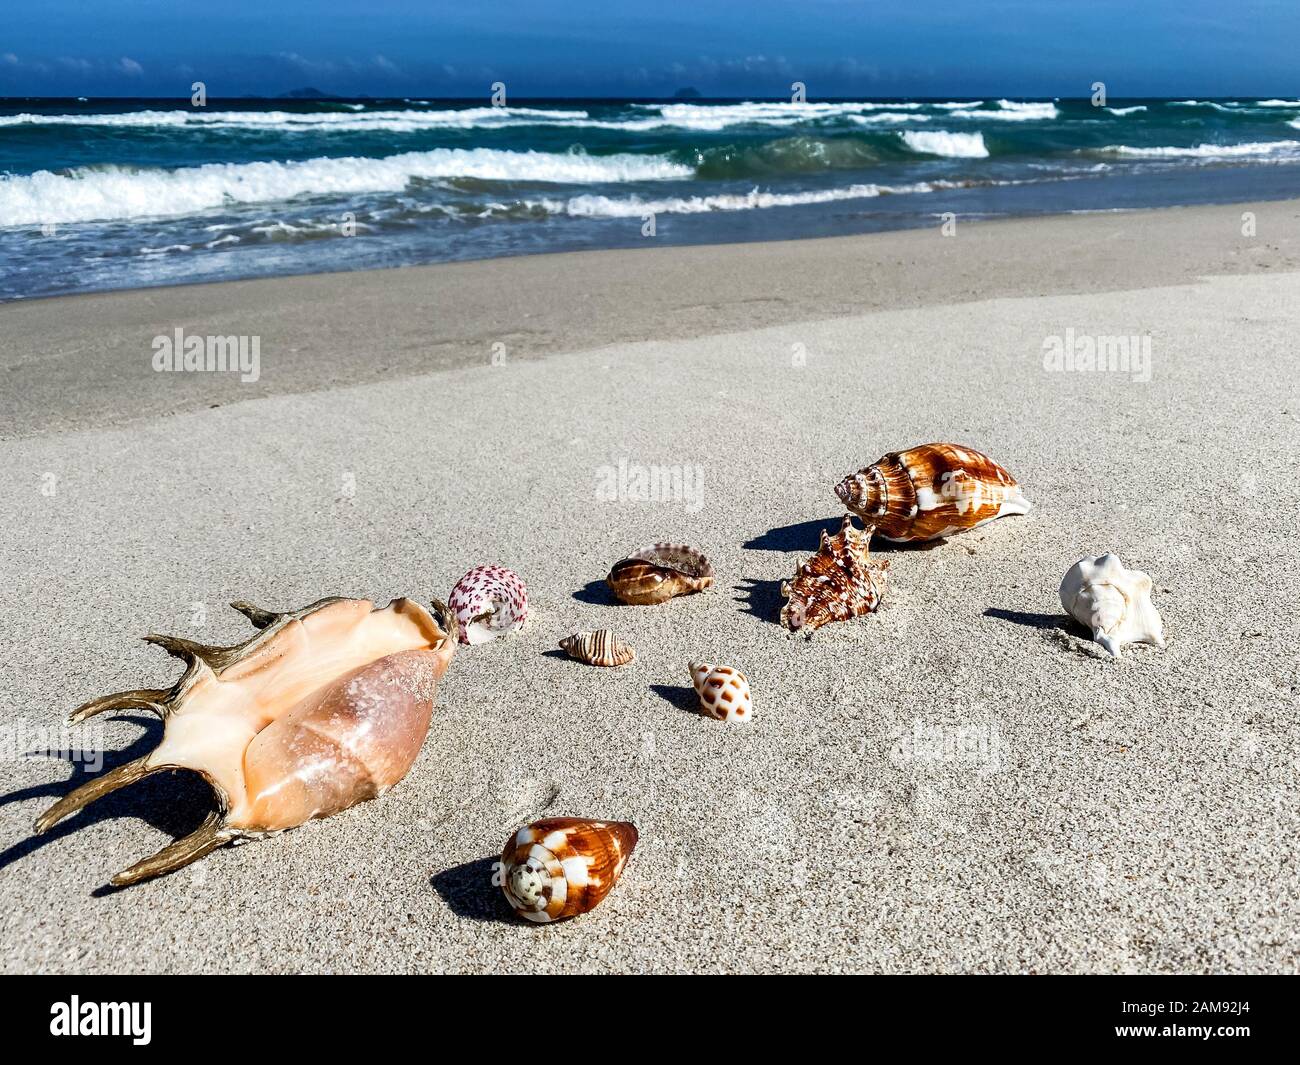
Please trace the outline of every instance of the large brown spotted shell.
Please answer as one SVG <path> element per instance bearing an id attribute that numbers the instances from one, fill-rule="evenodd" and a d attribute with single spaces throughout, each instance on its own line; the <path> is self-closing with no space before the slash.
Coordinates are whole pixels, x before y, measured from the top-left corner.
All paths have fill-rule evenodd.
<path id="1" fill-rule="evenodd" d="M 606 579 L 607 584 L 618 600 L 631 605 L 646 605 L 662 603 L 673 597 L 702 591 L 713 584 L 714 569 L 702 553 L 686 545 L 666 543 L 651 544 L 635 552 L 615 564 Z"/>
<path id="2" fill-rule="evenodd" d="M 1010 473 L 986 455 L 969 447 L 948 443 L 932 443 L 885 455 L 873 464 L 845 478 L 834 490 L 841 503 L 887 540 L 902 542 L 933 540 L 982 525 L 1004 515 L 1027 513 L 1031 505 Z"/>
<path id="3" fill-rule="evenodd" d="M 599 904 L 614 886 L 638 840 L 638 831 L 632 823 L 561 817 L 538 820 L 522 828 L 506 842 L 494 878 L 517 916 L 539 923 L 558 921 L 589 911 Z"/>
<path id="4" fill-rule="evenodd" d="M 607 667 L 619 667 L 635 661 L 635 651 L 628 645 L 617 639 L 612 631 L 603 629 L 592 632 L 578 632 L 561 640 L 558 645 L 574 659 L 588 664 Z"/>
<path id="5" fill-rule="evenodd" d="M 788 600 L 781 610 L 780 623 L 792 631 L 812 632 L 830 622 L 848 620 L 877 609 L 885 584 L 888 561 L 877 562 L 869 558 L 868 546 L 872 529 L 856 530 L 851 515 L 845 515 L 839 534 L 831 537 L 823 529 L 819 551 L 799 566 L 792 582 L 783 582 L 781 592 Z"/>

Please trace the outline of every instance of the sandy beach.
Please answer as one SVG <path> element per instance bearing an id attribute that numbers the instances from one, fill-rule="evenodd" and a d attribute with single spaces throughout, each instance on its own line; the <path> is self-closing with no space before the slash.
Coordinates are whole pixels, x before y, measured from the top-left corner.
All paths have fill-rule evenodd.
<path id="1" fill-rule="evenodd" d="M 1294 972 L 1300 959 L 1300 802 L 1294 736 L 1300 702 L 1297 431 L 1300 420 L 1300 201 L 1032 219 L 823 240 L 582 253 L 68 297 L 0 305 L 0 488 L 5 496 L 0 633 L 7 647 L 0 724 L 14 740 L 0 766 L 0 938 L 5 972 Z M 409 777 L 380 800 L 123 891 L 105 889 L 109 876 L 198 825 L 211 802 L 196 776 L 158 774 L 34 839 L 31 821 L 88 770 L 23 752 L 79 702 L 110 690 L 170 683 L 178 668 L 137 638 L 152 631 L 229 644 L 247 635 L 231 599 L 288 609 L 327 596 L 442 598 L 470 566 L 494 561 L 527 580 L 534 618 L 520 637 L 459 652 L 441 686 L 431 732 Z M 1015 474 L 1035 508 L 922 551 L 887 547 L 891 582 L 879 613 L 802 638 L 778 627 L 779 585 L 841 519 L 833 484 L 887 451 L 932 440 L 958 441 L 989 453 Z M 545 813 L 633 820 L 642 839 L 618 886 L 595 912 L 549 929 L 514 920 L 489 881 L 491 863 L 514 828 Z M 1061 612 L 1056 588 L 1075 559 L 1108 550 L 1153 576 L 1168 648 L 1132 647 L 1114 662 Z M 600 579 L 626 551 L 662 538 L 696 544 L 719 573 L 713 590 L 647 609 L 615 606 Z M 180 326 L 186 333 L 260 336 L 260 375 L 154 372 L 150 342 Z M 696 714 L 684 666 L 689 657 L 731 664 L 751 677 L 755 722 L 731 727 Z M 1149 373 L 1046 371 L 1044 344 L 1069 336 L 1149 338 Z M 148 714 L 128 713 L 73 734 L 106 749 L 104 768 L 144 753 L 161 733 Z M 610 627 L 638 650 L 632 667 L 603 671 L 566 660 L 556 642 L 575 630 Z M 679 471 L 694 489 L 661 499 L 601 498 L 599 487 L 653 466 Z"/>

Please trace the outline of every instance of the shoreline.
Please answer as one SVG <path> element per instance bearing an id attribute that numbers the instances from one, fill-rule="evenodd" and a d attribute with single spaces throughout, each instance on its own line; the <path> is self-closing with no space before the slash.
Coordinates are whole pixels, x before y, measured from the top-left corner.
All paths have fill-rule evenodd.
<path id="1" fill-rule="evenodd" d="M 112 425 L 276 395 L 291 395 L 488 363 L 495 353 L 513 362 L 641 339 L 673 340 L 908 307 L 939 306 L 987 299 L 1129 290 L 1187 283 L 1203 276 L 1300 270 L 1300 199 L 960 222 L 950 238 L 934 228 L 764 242 L 552 253 L 363 271 L 301 275 L 60 296 L 0 305 L 5 334 L 0 362 L 8 387 L 0 398 L 0 440 Z M 153 373 L 151 342 L 180 328 L 202 336 L 259 336 L 262 366 L 257 381 L 241 382 L 239 375 Z M 1256 214 L 1256 237 L 1240 234 L 1245 210 Z"/>

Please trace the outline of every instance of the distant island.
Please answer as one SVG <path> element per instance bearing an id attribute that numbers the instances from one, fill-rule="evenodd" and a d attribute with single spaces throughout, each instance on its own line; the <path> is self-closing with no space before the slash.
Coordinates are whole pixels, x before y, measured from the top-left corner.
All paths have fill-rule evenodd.
<path id="1" fill-rule="evenodd" d="M 674 98 L 679 99 L 697 99 L 702 97 L 701 93 L 693 87 L 684 87 L 677 90 L 674 94 Z"/>
<path id="2" fill-rule="evenodd" d="M 281 94 L 276 98 L 283 99 L 327 99 L 332 98 L 332 94 L 325 93 L 320 90 L 313 87 L 307 87 L 292 90 Z"/>

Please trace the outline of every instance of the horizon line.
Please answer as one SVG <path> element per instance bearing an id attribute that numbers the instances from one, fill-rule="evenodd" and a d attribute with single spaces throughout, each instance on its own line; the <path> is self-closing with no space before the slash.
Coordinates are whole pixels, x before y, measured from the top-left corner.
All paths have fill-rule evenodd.
<path id="1" fill-rule="evenodd" d="M 385 100 L 409 101 L 417 98 L 449 102 L 491 101 L 492 93 L 468 95 L 440 95 L 416 92 L 399 95 L 358 94 L 352 95 L 325 93 L 298 96 L 303 90 L 290 90 L 276 94 L 246 93 L 231 95 L 208 95 L 207 100 L 301 102 L 351 102 Z M 810 95 L 800 102 L 869 101 L 889 101 L 893 100 L 926 101 L 980 100 L 994 98 L 1029 101 L 1091 101 L 1091 95 L 1025 94 L 993 91 L 987 93 Z M 512 94 L 512 100 L 584 100 L 688 102 L 694 100 L 717 100 L 793 102 L 788 94 L 764 95 L 759 93 L 714 95 L 703 93 L 686 95 L 588 94 Z M 142 94 L 138 95 L 20 94 L 16 95 L 0 95 L 0 100 L 67 100 L 81 102 L 104 101 L 167 100 L 190 101 L 190 95 Z M 1222 95 L 1200 94 L 1192 92 L 1158 95 L 1137 95 L 1107 94 L 1107 100 L 1167 100 L 1190 99 L 1215 100 L 1253 99 L 1285 96 L 1287 92 L 1260 92 L 1246 94 L 1238 93 Z M 1300 88 L 1288 91 L 1300 100 Z"/>

